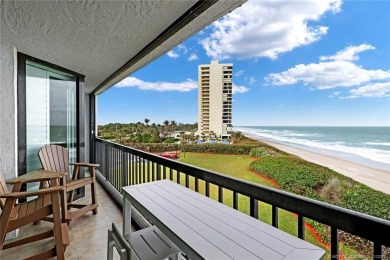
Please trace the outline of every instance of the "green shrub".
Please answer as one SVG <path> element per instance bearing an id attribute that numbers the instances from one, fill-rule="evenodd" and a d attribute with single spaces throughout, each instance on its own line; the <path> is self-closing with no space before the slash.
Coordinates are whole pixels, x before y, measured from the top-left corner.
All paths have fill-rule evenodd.
<path id="1" fill-rule="evenodd" d="M 269 156 L 272 157 L 279 157 L 287 155 L 287 154 L 273 147 L 261 146 L 262 147 L 258 147 L 251 149 L 250 154 L 251 157 L 260 158 Z"/>
<path id="2" fill-rule="evenodd" d="M 182 151 L 200 153 L 208 153 L 225 154 L 246 155 L 248 155 L 251 149 L 257 145 L 255 144 L 251 145 L 231 144 L 230 145 L 224 144 L 193 144 L 195 145 L 189 144 L 184 144 L 186 145 L 182 145 Z"/>
<path id="3" fill-rule="evenodd" d="M 179 141 L 181 139 L 170 137 L 166 138 L 163 142 L 164 143 L 174 143 Z"/>
<path id="4" fill-rule="evenodd" d="M 146 152 L 157 153 L 172 151 L 176 151 L 181 149 L 178 144 L 172 143 L 134 143 L 130 144 L 125 144 L 125 145 L 135 149 L 146 151 Z"/>
<path id="5" fill-rule="evenodd" d="M 132 144 L 125 144 L 128 146 L 137 149 L 149 152 L 157 153 L 180 150 L 183 152 L 210 153 L 223 154 L 248 155 L 251 149 L 255 147 L 258 144 L 247 145 L 235 144 L 231 145 L 223 144 L 185 144 L 163 143 L 136 143 Z"/>
<path id="6" fill-rule="evenodd" d="M 385 219 L 390 220 L 390 196 L 384 193 L 380 192 L 368 187 L 365 185 L 357 182 L 353 182 L 353 187 L 349 189 L 345 189 L 341 194 L 341 199 L 342 201 L 341 206 L 348 208 L 352 210 L 360 212 L 374 216 Z"/>
<path id="7" fill-rule="evenodd" d="M 378 217 L 390 220 L 390 196 L 370 188 L 330 169 L 304 160 L 298 157 L 292 156 L 286 156 L 277 158 L 267 156 L 255 161 L 250 164 L 250 169 L 267 177 L 274 179 L 279 185 L 281 189 L 300 195 L 334 204 L 356 211 Z"/>
<path id="8" fill-rule="evenodd" d="M 333 173 L 337 174 L 337 173 L 327 168 L 305 161 L 299 157 L 291 156 L 279 157 L 281 158 L 269 157 L 265 157 L 260 160 L 252 162 L 250 166 L 250 169 L 267 177 L 272 178 L 280 185 L 281 189 L 301 195 L 321 199 L 316 193 L 316 190 L 319 189 L 325 185 L 332 174 Z"/>

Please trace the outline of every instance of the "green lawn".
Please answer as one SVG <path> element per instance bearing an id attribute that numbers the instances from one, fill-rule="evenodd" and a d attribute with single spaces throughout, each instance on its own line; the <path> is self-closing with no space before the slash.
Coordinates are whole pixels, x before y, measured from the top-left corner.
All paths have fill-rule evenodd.
<path id="1" fill-rule="evenodd" d="M 253 160 L 251 157 L 244 155 L 228 155 L 212 154 L 192 153 L 187 152 L 184 157 L 184 153 L 179 160 L 182 162 L 228 175 L 263 185 L 273 187 L 272 183 L 260 177 L 255 173 L 248 171 L 249 165 Z M 290 212 L 282 210 L 279 210 L 279 228 L 297 237 L 297 217 Z M 259 219 L 271 225 L 271 205 L 259 201 Z M 325 259 L 330 258 L 330 253 L 324 246 L 319 243 L 308 229 L 306 229 L 305 236 L 305 240 L 323 248 L 326 250 L 326 254 Z M 239 195 L 239 210 L 249 215 L 249 198 L 243 195 Z M 232 207 L 232 192 L 230 191 L 224 190 L 223 197 L 223 203 Z M 214 185 L 210 185 L 210 197 L 218 201 L 218 187 Z M 347 248 L 340 244 L 340 251 L 347 255 L 355 254 L 355 252 L 349 248 Z M 199 181 L 199 192 L 205 194 L 203 181 Z M 194 178 L 190 178 L 189 188 L 194 189 Z M 185 184 L 183 175 L 180 180 L 181 184 Z M 172 180 L 176 181 L 176 172 Z"/>
<path id="2" fill-rule="evenodd" d="M 194 153 L 186 152 L 184 156 L 184 152 L 178 161 L 193 165 L 203 168 L 211 170 L 231 176 L 249 181 L 261 184 L 266 186 L 273 187 L 271 183 L 261 178 L 257 174 L 248 172 L 249 165 L 253 160 L 252 158 L 246 155 L 232 155 L 212 154 Z"/>

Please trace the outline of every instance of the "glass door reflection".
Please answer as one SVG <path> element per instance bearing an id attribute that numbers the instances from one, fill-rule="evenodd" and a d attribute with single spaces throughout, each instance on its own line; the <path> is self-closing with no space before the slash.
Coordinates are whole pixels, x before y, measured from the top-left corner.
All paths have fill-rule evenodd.
<path id="1" fill-rule="evenodd" d="M 60 71 L 31 61 L 27 61 L 26 68 L 26 160 L 26 172 L 34 171 L 41 168 L 41 165 L 37 155 L 40 148 L 47 144 L 58 144 L 68 149 L 70 162 L 75 162 L 77 155 L 76 151 L 77 143 L 77 117 L 76 94 L 77 86 L 75 76 Z"/>

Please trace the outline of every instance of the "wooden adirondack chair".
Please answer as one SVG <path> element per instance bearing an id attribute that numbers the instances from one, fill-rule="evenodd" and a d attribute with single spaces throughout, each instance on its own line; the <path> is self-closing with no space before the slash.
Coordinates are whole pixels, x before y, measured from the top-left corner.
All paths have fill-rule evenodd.
<path id="1" fill-rule="evenodd" d="M 95 168 L 99 166 L 98 164 L 82 163 L 71 163 L 74 167 L 72 178 L 69 174 L 66 176 L 65 189 L 62 197 L 64 201 L 63 202 L 67 205 L 64 210 L 66 220 L 68 224 L 73 220 L 85 214 L 90 211 L 93 211 L 93 214 L 97 214 L 97 207 L 98 207 L 95 183 Z M 67 149 L 58 145 L 46 145 L 39 150 L 38 155 L 44 170 L 47 170 L 55 172 L 65 172 L 69 173 L 69 158 Z M 87 205 L 73 203 L 75 190 L 81 187 L 88 186 L 86 185 L 91 185 L 91 193 L 92 203 Z M 83 178 L 79 178 L 79 171 L 80 167 L 89 167 L 90 177 Z M 71 211 L 71 208 L 75 208 L 78 210 Z M 66 195 L 69 191 L 69 197 Z"/>
<path id="2" fill-rule="evenodd" d="M 54 237 L 54 247 L 31 257 L 34 259 L 46 259 L 57 255 L 57 259 L 65 259 L 64 254 L 65 248 L 69 243 L 69 237 L 67 224 L 61 222 L 60 211 L 60 192 L 64 190 L 64 186 L 57 186 L 57 179 L 64 177 L 65 173 L 52 174 L 46 171 L 39 171 L 30 173 L 6 182 L 0 171 L 0 205 L 2 212 L 0 219 L 0 250 L 3 250 L 33 242 L 51 237 Z M 46 217 L 53 214 L 53 229 L 11 242 L 4 244 L 6 233 L 30 224 L 38 222 Z M 35 191 L 19 192 L 23 183 L 38 182 L 50 181 L 53 187 L 44 188 Z M 18 203 L 16 200 L 33 196 L 38 196 L 37 198 L 23 203 Z M 10 193 L 5 183 L 13 184 L 13 189 Z"/>

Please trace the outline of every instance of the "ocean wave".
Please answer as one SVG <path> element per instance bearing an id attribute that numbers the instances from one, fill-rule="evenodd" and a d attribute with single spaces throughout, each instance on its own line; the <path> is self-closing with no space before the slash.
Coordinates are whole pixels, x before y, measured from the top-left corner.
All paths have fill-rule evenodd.
<path id="1" fill-rule="evenodd" d="M 240 128 L 234 127 L 234 130 L 239 131 L 255 133 L 261 133 L 266 134 L 270 133 L 272 135 L 277 135 L 289 137 L 320 137 L 324 136 L 322 134 L 310 133 L 299 133 L 289 130 L 283 130 L 263 129 L 257 129 L 241 127 Z"/>
<path id="2" fill-rule="evenodd" d="M 365 142 L 365 144 L 369 145 L 384 146 L 390 146 L 390 142 Z"/>
<path id="3" fill-rule="evenodd" d="M 284 143 L 288 143 L 296 145 L 305 147 L 314 148 L 320 152 L 328 154 L 335 155 L 339 157 L 355 159 L 351 157 L 361 157 L 377 162 L 384 163 L 390 165 L 390 151 L 376 148 L 364 147 L 353 146 L 349 143 L 341 141 L 328 142 L 324 141 L 304 139 L 305 136 L 293 135 L 287 135 L 279 134 L 283 131 L 278 131 L 258 129 L 239 127 L 240 128 L 235 127 L 234 130 L 239 131 L 257 136 L 266 140 L 274 141 Z M 385 145 L 385 146 L 390 145 L 390 143 L 382 142 L 365 142 L 366 144 Z"/>

